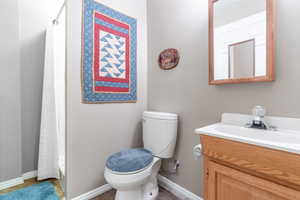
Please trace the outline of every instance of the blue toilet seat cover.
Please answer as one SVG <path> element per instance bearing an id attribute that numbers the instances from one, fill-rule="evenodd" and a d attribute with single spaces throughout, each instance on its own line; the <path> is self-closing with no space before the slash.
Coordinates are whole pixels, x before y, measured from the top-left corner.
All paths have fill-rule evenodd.
<path id="1" fill-rule="evenodd" d="M 143 149 L 129 149 L 116 153 L 109 157 L 106 163 L 106 167 L 111 170 L 116 172 L 127 173 L 134 172 L 145 168 L 152 163 L 153 159 L 153 155 L 152 154 L 149 150 Z"/>

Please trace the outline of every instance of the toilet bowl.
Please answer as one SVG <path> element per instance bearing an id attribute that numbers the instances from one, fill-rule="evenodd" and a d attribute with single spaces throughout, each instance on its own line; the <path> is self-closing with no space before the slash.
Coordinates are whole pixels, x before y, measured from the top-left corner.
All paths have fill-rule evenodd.
<path id="1" fill-rule="evenodd" d="M 176 114 L 155 112 L 144 112 L 143 117 L 143 136 L 144 148 L 138 149 L 127 149 L 112 155 L 107 159 L 104 175 L 105 179 L 113 188 L 117 190 L 115 200 L 155 200 L 158 195 L 158 191 L 157 177 L 161 164 L 161 159 L 166 158 L 170 158 L 173 156 L 177 135 L 177 125 L 178 117 Z"/>
<path id="2" fill-rule="evenodd" d="M 116 196 L 115 200 L 125 200 L 129 199 L 134 200 L 134 199 L 139 200 L 153 200 L 157 197 L 158 193 L 158 187 L 156 178 L 161 164 L 161 159 L 155 158 L 151 164 L 147 168 L 140 170 L 136 172 L 126 173 L 121 173 L 115 172 L 111 170 L 106 167 L 104 175 L 106 180 L 111 186 L 117 190 Z"/>

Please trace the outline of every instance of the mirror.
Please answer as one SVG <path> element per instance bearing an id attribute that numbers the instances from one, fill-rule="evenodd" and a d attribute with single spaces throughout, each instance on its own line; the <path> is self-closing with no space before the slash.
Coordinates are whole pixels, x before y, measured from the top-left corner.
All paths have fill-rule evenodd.
<path id="1" fill-rule="evenodd" d="M 210 65 L 209 84 L 218 84 L 267 81 L 271 81 L 275 80 L 274 53 L 274 4 L 273 0 L 210 0 L 209 10 L 210 12 L 209 22 L 210 60 Z"/>
<path id="2" fill-rule="evenodd" d="M 228 71 L 229 79 L 256 76 L 255 63 L 255 39 L 251 39 L 249 40 L 248 40 L 229 45 L 228 53 L 229 55 L 229 66 Z M 265 68 L 265 64 L 260 67 Z"/>

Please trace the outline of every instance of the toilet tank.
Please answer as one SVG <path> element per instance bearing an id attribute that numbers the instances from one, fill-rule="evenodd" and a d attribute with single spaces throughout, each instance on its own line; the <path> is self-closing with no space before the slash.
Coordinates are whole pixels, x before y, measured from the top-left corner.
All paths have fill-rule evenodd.
<path id="1" fill-rule="evenodd" d="M 156 156 L 162 158 L 169 158 L 173 157 L 175 147 L 177 138 L 178 115 L 177 114 L 157 112 L 150 112 L 148 111 L 143 113 L 143 139 L 144 147 L 152 152 Z"/>

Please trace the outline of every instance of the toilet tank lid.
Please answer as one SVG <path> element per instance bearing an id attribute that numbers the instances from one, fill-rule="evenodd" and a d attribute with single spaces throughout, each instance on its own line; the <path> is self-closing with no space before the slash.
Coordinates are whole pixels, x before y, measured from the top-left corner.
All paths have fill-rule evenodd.
<path id="1" fill-rule="evenodd" d="M 178 119 L 178 115 L 173 113 L 158 112 L 150 111 L 146 111 L 143 113 L 143 117 L 148 118 L 160 119 L 165 120 L 176 120 Z"/>

